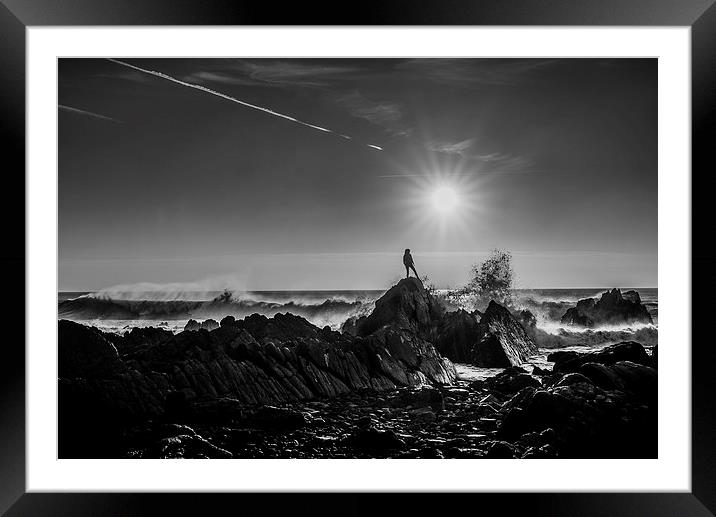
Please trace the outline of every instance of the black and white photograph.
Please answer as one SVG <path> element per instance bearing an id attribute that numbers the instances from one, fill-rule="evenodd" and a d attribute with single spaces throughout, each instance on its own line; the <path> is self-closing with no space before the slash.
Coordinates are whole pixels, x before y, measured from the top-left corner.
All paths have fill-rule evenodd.
<path id="1" fill-rule="evenodd" d="M 130 58 L 58 58 L 58 235 L 57 308 L 58 458 L 189 459 L 403 459 L 658 458 L 658 58 Z"/>

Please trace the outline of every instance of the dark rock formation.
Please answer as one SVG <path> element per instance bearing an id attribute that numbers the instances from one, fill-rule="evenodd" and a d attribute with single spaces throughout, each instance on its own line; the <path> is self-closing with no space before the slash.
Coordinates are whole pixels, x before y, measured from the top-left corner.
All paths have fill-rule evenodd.
<path id="1" fill-rule="evenodd" d="M 195 331 L 203 329 L 210 331 L 220 327 L 219 323 L 212 319 L 208 319 L 200 323 L 193 319 L 190 319 L 187 323 L 184 328 L 185 331 Z"/>
<path id="2" fill-rule="evenodd" d="M 529 334 L 534 318 L 526 311 L 513 316 L 509 310 L 492 301 L 484 314 L 459 311 L 445 313 L 418 281 L 410 278 L 385 293 L 370 316 L 356 320 L 352 331 L 341 333 L 312 325 L 301 317 L 282 313 L 270 318 L 257 314 L 238 320 L 230 316 L 208 323 L 210 331 L 197 321 L 176 335 L 161 329 L 134 329 L 122 337 L 62 320 L 59 324 L 59 423 L 60 457 L 224 458 L 317 457 L 365 458 L 369 457 L 442 458 L 656 457 L 656 348 L 650 356 L 639 343 L 623 342 L 595 353 L 557 352 L 548 357 L 556 364 L 552 372 L 535 368 L 532 376 L 517 366 L 537 351 Z M 446 356 L 482 366 L 506 367 L 499 375 L 475 382 L 457 381 L 454 367 Z M 632 293 L 623 294 L 629 304 L 638 299 Z"/>
<path id="3" fill-rule="evenodd" d="M 204 330 L 182 332 L 165 340 L 147 341 L 123 362 L 115 347 L 97 330 L 61 320 L 59 327 L 60 357 L 60 376 L 75 385 L 80 385 L 104 404 L 132 417 L 158 416 L 165 413 L 169 404 L 175 413 L 181 396 L 190 405 L 197 401 L 228 397 L 242 404 L 273 404 L 324 397 L 331 397 L 362 389 L 384 390 L 404 386 L 453 383 L 456 374 L 452 363 L 439 355 L 431 344 L 406 331 L 384 329 L 365 338 L 350 339 L 338 333 L 317 328 L 301 318 L 289 315 L 281 315 L 271 319 L 253 316 L 208 332 Z"/>
<path id="4" fill-rule="evenodd" d="M 467 363 L 471 362 L 473 355 L 472 351 L 480 334 L 479 319 L 473 314 L 463 310 L 456 311 L 447 313 L 442 319 L 434 340 L 435 347 L 440 353 L 454 362 Z"/>
<path id="5" fill-rule="evenodd" d="M 461 310 L 446 313 L 418 279 L 412 277 L 402 280 L 376 301 L 376 307 L 370 315 L 343 325 L 344 335 L 368 336 L 387 328 L 405 331 L 433 343 L 440 354 L 455 362 L 466 362 L 485 367 L 506 367 L 523 363 L 531 355 L 537 353 L 537 347 L 519 322 L 507 309 L 492 300 L 484 314 L 471 313 Z"/>
<path id="6" fill-rule="evenodd" d="M 220 322 L 220 327 L 230 326 L 234 325 L 236 320 L 234 316 L 229 315 L 229 316 L 224 317 Z"/>
<path id="7" fill-rule="evenodd" d="M 520 324 L 505 307 L 491 301 L 480 321 L 480 337 L 472 348 L 471 362 L 476 365 L 486 367 L 508 367 L 526 362 L 528 358 L 538 352 L 537 347 Z"/>
<path id="8" fill-rule="evenodd" d="M 130 358 L 135 354 L 140 353 L 150 345 L 159 343 L 167 340 L 175 336 L 172 332 L 166 329 L 150 327 L 135 327 L 123 335 L 119 335 L 111 333 L 103 333 L 104 337 L 113 343 L 117 349 L 120 356 L 124 359 Z"/>
<path id="9" fill-rule="evenodd" d="M 65 320 L 60 320 L 58 324 L 58 333 L 60 337 L 58 341 L 58 376 L 68 378 L 83 377 L 89 379 L 101 378 L 113 376 L 125 370 L 125 366 L 120 359 L 116 347 L 104 337 L 102 333 L 96 329 L 84 326 L 80 324 Z"/>
<path id="10" fill-rule="evenodd" d="M 636 342 L 628 341 L 609 346 L 599 351 L 585 354 L 581 354 L 574 352 L 558 352 L 549 355 L 547 359 L 556 363 L 553 369 L 553 373 L 564 373 L 577 372 L 582 365 L 588 363 L 596 363 L 608 366 L 620 361 L 628 361 L 647 366 L 651 366 L 652 362 L 646 351 L 642 345 Z"/>
<path id="11" fill-rule="evenodd" d="M 628 457 L 635 458 L 656 456 L 657 436 L 656 413 L 657 401 L 657 373 L 653 368 L 629 361 L 620 360 L 612 362 L 615 357 L 614 353 L 598 357 L 585 353 L 608 364 L 593 362 L 570 362 L 577 370 L 557 377 L 552 385 L 546 389 L 524 388 L 503 406 L 504 418 L 497 434 L 503 439 L 524 441 L 533 433 L 539 433 L 549 429 L 552 437 L 547 442 L 556 449 L 554 454 L 564 457 L 597 458 Z M 540 457 L 533 449 L 528 457 Z"/>
<path id="12" fill-rule="evenodd" d="M 535 327 L 537 323 L 536 317 L 530 310 L 522 309 L 517 315 L 517 319 L 523 327 L 527 330 Z"/>
<path id="13" fill-rule="evenodd" d="M 401 280 L 375 302 L 375 308 L 369 316 L 356 320 L 357 336 L 366 336 L 385 326 L 407 330 L 425 339 L 431 339 L 435 325 L 442 315 L 443 311 L 437 302 L 426 290 L 419 279 L 411 277 Z"/>
<path id="14" fill-rule="evenodd" d="M 560 320 L 562 324 L 586 327 L 608 324 L 626 324 L 638 322 L 645 323 L 653 323 L 652 319 L 647 308 L 641 302 L 639 295 L 636 291 L 628 291 L 623 294 L 616 288 L 604 293 L 599 300 L 592 298 L 583 299 L 578 302 L 576 307 L 568 309 Z"/>
<path id="15" fill-rule="evenodd" d="M 448 313 L 444 316 L 434 338 L 434 342 L 438 351 L 453 361 L 470 363 L 483 367 L 507 367 L 524 363 L 531 356 L 538 352 L 536 345 L 517 319 L 505 308 L 492 300 L 478 322 L 476 315 L 461 310 Z"/>

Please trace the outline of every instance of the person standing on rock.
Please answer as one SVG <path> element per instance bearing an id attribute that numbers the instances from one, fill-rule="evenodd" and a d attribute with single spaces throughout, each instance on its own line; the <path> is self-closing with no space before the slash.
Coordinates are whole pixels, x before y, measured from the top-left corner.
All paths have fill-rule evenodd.
<path id="1" fill-rule="evenodd" d="M 410 253 L 410 249 L 406 249 L 403 258 L 403 262 L 405 266 L 406 270 L 406 278 L 409 278 L 409 272 L 411 268 L 415 274 L 415 278 L 419 278 L 415 267 L 413 259 Z"/>

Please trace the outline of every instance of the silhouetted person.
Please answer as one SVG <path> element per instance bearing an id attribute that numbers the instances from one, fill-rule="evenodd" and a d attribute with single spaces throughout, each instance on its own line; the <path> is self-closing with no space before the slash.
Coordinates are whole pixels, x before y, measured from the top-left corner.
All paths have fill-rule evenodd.
<path id="1" fill-rule="evenodd" d="M 408 278 L 410 269 L 414 272 L 416 278 L 419 278 L 415 267 L 413 259 L 410 253 L 410 249 L 406 249 L 403 258 L 403 262 L 405 266 L 406 270 L 406 278 Z"/>

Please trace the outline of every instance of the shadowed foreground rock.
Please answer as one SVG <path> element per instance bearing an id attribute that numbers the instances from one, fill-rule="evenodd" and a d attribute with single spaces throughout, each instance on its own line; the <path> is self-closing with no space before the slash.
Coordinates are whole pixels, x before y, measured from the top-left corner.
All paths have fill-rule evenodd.
<path id="1" fill-rule="evenodd" d="M 576 458 L 640 458 L 657 457 L 657 374 L 655 369 L 627 361 L 620 361 L 610 366 L 594 363 L 583 364 L 577 372 L 555 377 L 553 385 L 545 389 L 524 388 L 502 407 L 504 416 L 498 435 L 501 439 L 525 442 L 535 440 L 537 447 L 523 457 L 544 457 L 540 447 L 548 444 L 558 456 Z M 549 432 L 550 440 L 534 439 Z"/>
<path id="2" fill-rule="evenodd" d="M 553 371 L 556 373 L 568 373 L 578 371 L 581 366 L 587 363 L 598 363 L 604 365 L 611 365 L 621 361 L 628 361 L 647 366 L 652 366 L 654 363 L 642 345 L 633 341 L 628 341 L 606 347 L 599 351 L 586 354 L 581 354 L 574 352 L 556 352 L 548 355 L 547 359 L 555 364 Z"/>
<path id="3" fill-rule="evenodd" d="M 360 390 L 393 390 L 400 386 L 452 384 L 456 375 L 453 363 L 439 355 L 431 344 L 404 330 L 384 329 L 364 338 L 350 338 L 329 330 L 319 329 L 300 317 L 284 314 L 269 318 L 256 315 L 224 325 L 210 332 L 203 329 L 183 332 L 159 341 L 149 339 L 142 345 L 136 344 L 137 334 L 110 338 L 96 329 L 64 320 L 59 322 L 61 406 L 77 418 L 82 412 L 91 419 L 93 412 L 100 409 L 109 415 L 111 420 L 138 420 L 167 416 L 181 418 L 181 413 L 197 403 L 228 398 L 242 404 L 271 404 L 338 396 Z M 126 356 L 119 355 L 118 350 L 127 350 Z"/>

